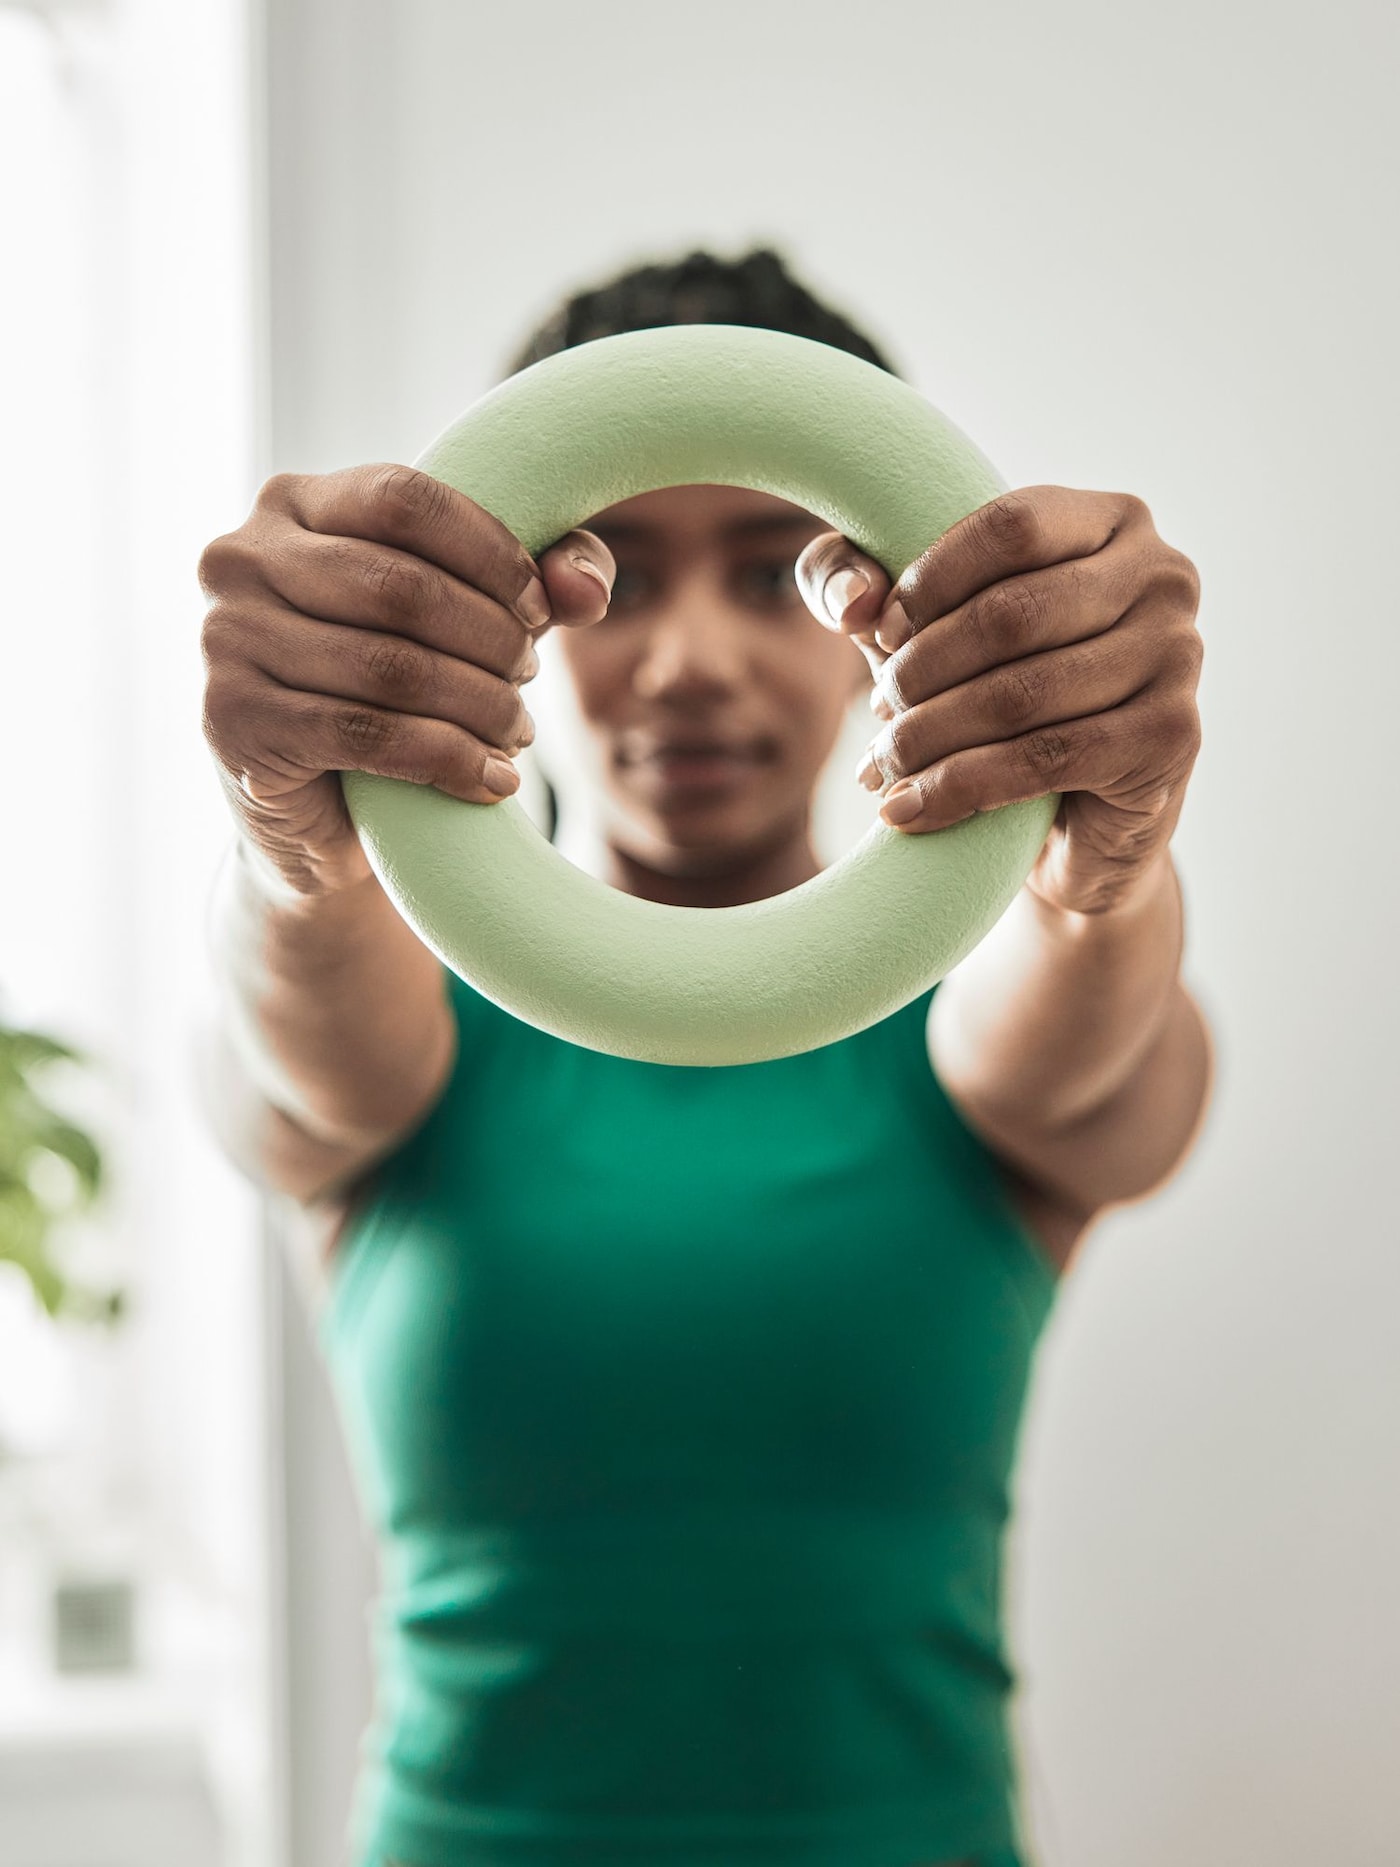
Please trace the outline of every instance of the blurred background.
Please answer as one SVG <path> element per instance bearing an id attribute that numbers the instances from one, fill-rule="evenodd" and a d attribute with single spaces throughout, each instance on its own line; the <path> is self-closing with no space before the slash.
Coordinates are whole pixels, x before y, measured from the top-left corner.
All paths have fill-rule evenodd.
<path id="1" fill-rule="evenodd" d="M 1195 1153 L 1166 1190 L 1091 1231 L 1042 1347 L 1023 1442 L 1008 1604 L 1029 1825 L 1042 1867 L 1393 1867 L 1400 1859 L 1400 1484 L 1400 1232 L 1388 1177 L 1396 1136 L 1395 617 L 1396 13 L 1385 5 L 1062 0 L 1052 8 L 895 3 L 464 7 L 449 0 L 0 0 L 0 455 L 3 885 L 0 949 L 0 1861 L 18 1867 L 337 1867 L 369 1690 L 367 1607 L 376 1578 L 279 1214 L 227 1165 L 201 1125 L 192 1036 L 209 1003 L 203 917 L 231 829 L 201 732 L 199 551 L 242 520 L 268 474 L 412 458 L 496 378 L 511 347 L 560 294 L 643 258 L 773 243 L 1017 484 L 1134 491 L 1202 573 L 1204 743 L 1174 846 L 1188 910 L 1187 976 L 1218 1037 L 1217 1096 Z M 864 832 L 874 805 L 850 778 L 867 713 L 834 756 L 821 810 L 829 859 Z M 545 730 L 523 759 L 527 808 L 569 777 Z M 37 1132 L 41 1165 L 3 1178 Z"/>

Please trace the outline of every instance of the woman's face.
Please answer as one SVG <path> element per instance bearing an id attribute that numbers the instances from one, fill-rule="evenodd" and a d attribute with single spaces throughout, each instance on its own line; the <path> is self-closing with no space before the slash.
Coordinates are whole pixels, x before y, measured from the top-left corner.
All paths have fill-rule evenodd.
<path id="1" fill-rule="evenodd" d="M 609 546 L 618 565 L 609 613 L 599 625 L 553 632 L 569 671 L 604 786 L 607 836 L 614 848 L 646 867 L 676 875 L 721 873 L 728 863 L 774 855 L 795 838 L 806 844 L 813 792 L 853 696 L 870 685 L 867 663 L 855 642 L 822 626 L 806 608 L 792 573 L 796 556 L 830 524 L 777 497 L 745 489 L 705 484 L 661 489 L 618 502 L 583 523 Z"/>

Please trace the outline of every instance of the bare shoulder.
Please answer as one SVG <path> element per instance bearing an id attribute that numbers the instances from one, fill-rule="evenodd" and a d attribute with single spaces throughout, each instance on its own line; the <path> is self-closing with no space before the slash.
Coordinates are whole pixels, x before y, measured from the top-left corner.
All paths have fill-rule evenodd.
<path id="1" fill-rule="evenodd" d="M 363 1181 L 344 1191 L 309 1202 L 284 1194 L 273 1194 L 273 1220 L 293 1279 L 312 1317 L 317 1317 L 328 1299 L 335 1272 L 337 1255 L 363 1191 Z"/>
<path id="2" fill-rule="evenodd" d="M 328 1272 L 337 1254 L 360 1196 L 358 1187 L 333 1199 L 320 1201 L 315 1207 L 300 1208 L 309 1246 L 319 1262 Z"/>
<path id="3" fill-rule="evenodd" d="M 932 1039 L 927 1037 L 928 1063 L 942 1090 L 968 1128 L 978 1136 L 995 1159 L 1013 1209 L 1057 1276 L 1064 1273 L 1093 1217 L 1059 1191 L 1033 1175 L 1023 1163 L 1012 1159 L 1003 1145 L 940 1078 L 933 1056 Z"/>
<path id="4" fill-rule="evenodd" d="M 1010 1199 L 1023 1223 L 1057 1274 L 1063 1274 L 1091 1221 L 1046 1188 L 1036 1185 L 998 1153 L 998 1165 L 1006 1182 Z M 996 1153 L 995 1145 L 988 1141 L 989 1147 Z"/>

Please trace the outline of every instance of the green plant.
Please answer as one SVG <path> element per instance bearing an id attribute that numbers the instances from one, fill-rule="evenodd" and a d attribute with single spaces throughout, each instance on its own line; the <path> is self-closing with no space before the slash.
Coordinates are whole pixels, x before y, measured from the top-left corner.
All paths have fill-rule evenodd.
<path id="1" fill-rule="evenodd" d="M 53 1241 L 65 1221 L 95 1202 L 104 1185 L 104 1160 L 93 1137 L 49 1105 L 38 1092 L 37 1081 L 57 1064 L 91 1066 L 90 1057 L 40 1032 L 10 1028 L 0 1021 L 0 1263 L 11 1261 L 28 1277 L 38 1301 L 50 1316 L 63 1315 L 86 1321 L 115 1322 L 125 1306 L 121 1290 L 102 1292 L 71 1282 L 53 1255 Z"/>

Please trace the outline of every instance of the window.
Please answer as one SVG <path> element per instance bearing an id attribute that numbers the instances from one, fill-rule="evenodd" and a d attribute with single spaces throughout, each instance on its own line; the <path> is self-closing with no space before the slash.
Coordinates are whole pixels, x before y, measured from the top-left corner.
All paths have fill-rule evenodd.
<path id="1" fill-rule="evenodd" d="M 8 283 L 0 299 L 0 503 L 6 545 L 0 594 L 0 786 L 5 910 L 0 916 L 0 1019 L 48 1031 L 97 1059 L 95 1072 L 54 1081 L 52 1096 L 98 1135 L 111 1172 L 107 1200 L 69 1236 L 85 1281 L 126 1286 L 130 1313 L 110 1334 L 45 1318 L 14 1267 L 0 1262 L 0 1760 L 16 1738 L 54 1750 L 56 1795 L 0 1809 L 0 1823 L 78 1861 L 88 1845 L 130 1846 L 104 1828 L 103 1755 L 120 1785 L 132 1744 L 170 1759 L 168 1808 L 128 1809 L 150 1863 L 165 1861 L 162 1822 L 180 1824 L 188 1867 L 198 1832 L 221 1867 L 261 1867 L 277 1858 L 273 1619 L 263 1243 L 257 1198 L 217 1153 L 195 1103 L 191 1044 L 206 993 L 203 945 L 207 893 L 231 830 L 200 729 L 198 554 L 209 538 L 241 522 L 256 488 L 256 286 L 251 215 L 254 138 L 246 0 L 33 0 L 0 7 L 0 226 Z M 119 1662 L 108 1672 L 58 1670 L 59 1629 L 68 1660 Z"/>

